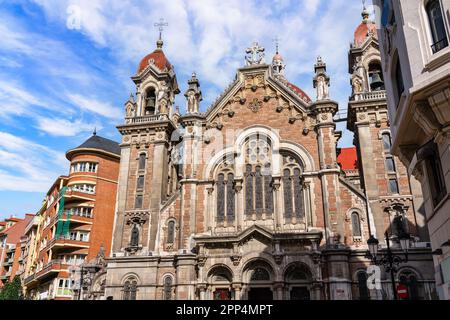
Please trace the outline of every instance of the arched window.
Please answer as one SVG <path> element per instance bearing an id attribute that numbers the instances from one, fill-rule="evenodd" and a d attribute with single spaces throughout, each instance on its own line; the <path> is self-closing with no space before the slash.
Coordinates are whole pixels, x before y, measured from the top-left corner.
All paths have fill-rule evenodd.
<path id="1" fill-rule="evenodd" d="M 254 135 L 246 140 L 245 149 L 245 163 L 246 163 L 244 176 L 245 196 L 245 214 L 249 219 L 254 213 L 260 218 L 264 212 L 267 216 L 273 213 L 273 196 L 271 160 L 271 148 L 270 141 L 258 135 Z"/>
<path id="2" fill-rule="evenodd" d="M 144 115 L 150 115 L 155 114 L 156 100 L 155 89 L 153 88 L 148 88 L 145 95 L 145 102 L 144 111 Z"/>
<path id="3" fill-rule="evenodd" d="M 445 28 L 444 23 L 441 6 L 439 0 L 430 0 L 426 6 L 426 10 L 428 17 L 433 43 L 431 47 L 434 54 L 437 52 L 448 46 L 448 42 Z"/>
<path id="4" fill-rule="evenodd" d="M 146 155 L 145 153 L 141 153 L 139 156 L 139 160 L 138 169 L 140 170 L 144 170 L 146 165 Z"/>
<path id="5" fill-rule="evenodd" d="M 175 233 L 175 221 L 172 220 L 168 222 L 167 240 L 168 245 L 169 244 L 173 244 L 174 243 Z"/>
<path id="6" fill-rule="evenodd" d="M 369 64 L 369 68 L 370 86 L 372 91 L 377 91 L 386 89 L 385 88 L 382 70 L 381 66 L 379 62 L 373 62 Z"/>
<path id="7" fill-rule="evenodd" d="M 270 275 L 268 271 L 264 268 L 258 267 L 253 270 L 250 280 L 253 281 L 269 281 L 270 279 Z"/>
<path id="8" fill-rule="evenodd" d="M 172 290 L 173 280 L 171 276 L 166 276 L 164 279 L 164 300 L 172 300 Z"/>
<path id="9" fill-rule="evenodd" d="M 137 286 L 137 280 L 134 278 L 130 278 L 125 281 L 123 288 L 123 300 L 136 300 Z"/>
<path id="10" fill-rule="evenodd" d="M 390 152 L 391 146 L 391 137 L 389 133 L 385 132 L 382 135 L 383 146 L 384 150 Z"/>
<path id="11" fill-rule="evenodd" d="M 352 227 L 352 232 L 354 237 L 361 237 L 362 233 L 361 232 L 360 218 L 358 213 L 357 212 L 353 212 L 351 215 Z"/>
<path id="12" fill-rule="evenodd" d="M 228 173 L 225 180 L 225 173 L 220 173 L 217 180 L 216 184 L 217 190 L 217 222 L 224 222 L 226 217 L 227 222 L 233 222 L 235 218 L 235 198 L 234 173 Z"/>
<path id="13" fill-rule="evenodd" d="M 283 175 L 282 179 L 283 189 L 284 214 L 285 218 L 291 218 L 295 217 L 299 219 L 304 218 L 303 184 L 302 173 L 302 168 L 299 161 L 294 157 L 286 154 L 283 158 L 285 168 L 283 171 Z"/>
<path id="14" fill-rule="evenodd" d="M 370 298 L 369 289 L 368 291 L 367 283 L 367 279 L 368 277 L 366 272 L 365 271 L 361 271 L 357 273 L 358 288 L 359 298 L 361 300 L 369 300 Z"/>

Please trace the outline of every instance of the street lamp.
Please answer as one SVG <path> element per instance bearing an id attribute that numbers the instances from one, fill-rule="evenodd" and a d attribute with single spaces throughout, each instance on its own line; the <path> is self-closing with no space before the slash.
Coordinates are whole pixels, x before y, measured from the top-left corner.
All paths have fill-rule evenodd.
<path id="1" fill-rule="evenodd" d="M 393 296 L 394 300 L 397 300 L 397 295 L 395 283 L 395 274 L 397 271 L 397 266 L 401 263 L 408 262 L 408 252 L 409 246 L 410 236 L 407 232 L 402 232 L 398 237 L 400 244 L 402 250 L 405 255 L 405 259 L 398 255 L 394 255 L 390 247 L 389 236 L 386 230 L 385 235 L 386 244 L 387 246 L 386 253 L 379 255 L 378 250 L 379 241 L 372 235 L 370 237 L 367 242 L 369 250 L 367 253 L 367 257 L 370 258 L 375 265 L 383 266 L 386 272 L 390 272 L 393 291 Z"/>

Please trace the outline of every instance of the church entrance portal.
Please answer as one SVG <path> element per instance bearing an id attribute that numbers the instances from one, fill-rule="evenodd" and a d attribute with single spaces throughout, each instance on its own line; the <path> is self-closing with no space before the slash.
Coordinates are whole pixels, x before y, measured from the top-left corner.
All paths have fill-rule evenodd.
<path id="1" fill-rule="evenodd" d="M 269 288 L 250 288 L 249 292 L 248 293 L 248 300 L 273 300 L 273 293 L 271 289 Z"/>

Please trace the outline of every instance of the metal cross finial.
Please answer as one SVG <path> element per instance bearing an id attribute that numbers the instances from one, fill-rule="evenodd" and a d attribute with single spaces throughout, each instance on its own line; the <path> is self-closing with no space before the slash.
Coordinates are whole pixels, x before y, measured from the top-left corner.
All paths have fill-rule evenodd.
<path id="1" fill-rule="evenodd" d="M 274 43 L 275 41 L 276 49 L 276 54 L 280 53 L 279 52 L 279 41 L 281 40 L 278 36 L 273 39 L 272 40 Z"/>
<path id="2" fill-rule="evenodd" d="M 163 27 L 168 26 L 168 23 L 166 22 L 164 22 L 164 18 L 160 18 L 160 19 L 159 23 L 154 23 L 154 26 L 157 27 L 158 27 L 159 33 L 159 40 L 162 40 L 162 35 Z"/>

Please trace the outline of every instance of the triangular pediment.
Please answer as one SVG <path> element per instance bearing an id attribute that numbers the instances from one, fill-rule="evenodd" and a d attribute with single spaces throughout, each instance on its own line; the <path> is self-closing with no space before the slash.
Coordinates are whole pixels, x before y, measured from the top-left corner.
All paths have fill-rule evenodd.
<path id="1" fill-rule="evenodd" d="M 283 78 L 278 78 L 273 75 L 270 65 L 262 65 L 254 66 L 239 69 L 235 79 L 216 100 L 205 113 L 206 121 L 209 123 L 217 122 L 217 119 L 223 115 L 233 115 L 235 111 L 236 107 L 244 107 L 256 114 L 259 109 L 269 104 L 285 109 L 289 109 L 294 116 L 302 116 L 309 113 L 311 100 L 302 90 L 293 85 Z M 276 113 L 276 108 L 273 108 L 273 112 Z"/>

